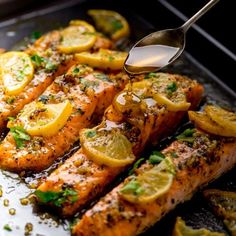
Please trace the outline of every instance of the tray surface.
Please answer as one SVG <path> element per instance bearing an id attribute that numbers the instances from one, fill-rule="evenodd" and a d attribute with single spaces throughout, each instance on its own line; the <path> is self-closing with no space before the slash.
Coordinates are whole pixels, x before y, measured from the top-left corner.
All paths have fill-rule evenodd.
<path id="1" fill-rule="evenodd" d="M 47 175 L 48 171 L 45 171 L 41 174 L 37 174 L 33 175 L 27 174 L 23 181 L 15 174 L 4 171 L 0 171 L 0 185 L 3 189 L 3 195 L 0 199 L 0 236 L 7 236 L 11 235 L 18 236 L 24 235 L 25 231 L 25 226 L 28 222 L 33 224 L 33 230 L 31 235 L 40 236 L 52 236 L 50 235 L 65 236 L 70 235 L 69 228 L 70 220 L 63 220 L 58 218 L 53 212 L 49 212 L 44 208 L 40 208 L 32 204 L 25 206 L 21 205 L 20 199 L 29 195 L 34 190 L 29 188 L 29 184 L 36 183 L 39 178 Z M 87 9 L 99 7 L 82 1 L 78 4 L 72 3 L 59 7 L 53 8 L 44 12 L 36 12 L 24 17 L 0 24 L 0 46 L 8 49 L 21 47 L 22 39 L 29 36 L 32 32 L 37 31 L 44 32 L 61 27 L 67 24 L 69 20 L 77 18 L 88 19 L 86 13 Z M 204 103 L 215 103 L 232 108 L 236 108 L 236 94 L 225 85 L 215 76 L 191 56 L 189 53 L 185 52 L 182 57 L 166 69 L 166 71 L 187 75 L 203 84 L 205 88 L 205 95 Z M 201 193 L 197 193 L 194 198 L 186 203 L 179 206 L 143 235 L 147 236 L 156 235 L 171 235 L 171 231 L 175 222 L 176 216 L 181 216 L 186 220 L 187 224 L 196 228 L 201 227 L 206 227 L 213 230 L 225 232 L 226 236 L 228 234 L 224 227 L 222 222 L 215 217 L 202 197 Z M 131 42 L 134 42 L 141 37 L 154 29 L 152 25 L 134 12 L 120 11 L 120 8 L 114 6 L 113 9 L 122 13 L 128 20 L 131 26 L 132 32 Z M 213 187 L 226 190 L 236 191 L 236 178 L 234 173 L 235 169 L 209 185 Z M 6 223 L 12 226 L 13 231 L 9 232 L 2 229 Z M 9 209 L 13 207 L 16 211 L 16 215 L 9 215 Z M 3 206 L 4 199 L 9 199 L 9 207 Z M 100 5 L 99 8 L 108 8 L 107 5 Z M 79 146 L 77 145 L 71 152 L 75 151 Z M 165 143 L 159 146 L 165 145 Z"/>

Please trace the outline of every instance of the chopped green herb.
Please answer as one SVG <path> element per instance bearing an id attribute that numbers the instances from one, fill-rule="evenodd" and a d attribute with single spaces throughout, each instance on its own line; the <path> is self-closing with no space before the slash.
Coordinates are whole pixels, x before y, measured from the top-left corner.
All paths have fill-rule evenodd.
<path id="1" fill-rule="evenodd" d="M 110 62 L 114 60 L 114 57 L 113 56 L 109 56 L 108 58 Z"/>
<path id="2" fill-rule="evenodd" d="M 123 24 L 119 21 L 114 19 L 111 23 L 112 27 L 114 31 L 115 32 L 123 28 Z"/>
<path id="3" fill-rule="evenodd" d="M 57 69 L 57 65 L 56 65 L 49 61 L 48 60 L 45 66 L 45 69 L 50 72 L 56 70 Z"/>
<path id="4" fill-rule="evenodd" d="M 184 141 L 189 143 L 193 143 L 195 138 L 194 137 L 195 129 L 186 129 L 185 131 L 176 137 L 177 140 Z"/>
<path id="5" fill-rule="evenodd" d="M 34 194 L 40 199 L 42 203 L 51 203 L 58 207 L 67 202 L 73 203 L 77 201 L 78 200 L 78 196 L 77 192 L 74 189 L 68 188 L 65 189 L 58 192 L 48 191 L 44 192 L 40 190 L 36 190 Z"/>
<path id="6" fill-rule="evenodd" d="M 80 87 L 82 91 L 84 91 L 89 87 L 93 88 L 94 87 L 98 86 L 99 84 L 99 82 L 97 81 L 88 80 L 84 78 L 82 78 L 80 79 L 81 85 Z"/>
<path id="7" fill-rule="evenodd" d="M 42 33 L 37 31 L 33 32 L 32 31 L 31 37 L 30 37 L 33 42 L 35 41 L 42 36 Z"/>
<path id="8" fill-rule="evenodd" d="M 45 58 L 41 57 L 36 54 L 32 56 L 31 55 L 31 59 L 33 62 L 37 67 L 41 66 L 42 63 L 45 62 Z"/>
<path id="9" fill-rule="evenodd" d="M 153 164 L 157 164 L 161 162 L 161 161 L 165 159 L 165 155 L 158 151 L 153 151 L 152 155 L 150 155 L 149 160 L 150 163 Z"/>
<path id="10" fill-rule="evenodd" d="M 145 79 L 147 79 L 157 77 L 156 73 L 150 72 L 152 73 L 147 74 L 144 78 Z"/>
<path id="11" fill-rule="evenodd" d="M 15 100 L 15 97 L 9 97 L 6 101 L 7 104 L 13 104 Z"/>
<path id="12" fill-rule="evenodd" d="M 25 141 L 29 141 L 31 139 L 29 135 L 28 135 L 23 127 L 18 126 L 10 128 L 10 131 L 16 143 L 17 148 L 21 148 L 24 147 L 24 143 Z"/>
<path id="13" fill-rule="evenodd" d="M 77 67 L 74 68 L 72 73 L 74 74 L 78 74 L 80 71 L 81 70 Z"/>
<path id="14" fill-rule="evenodd" d="M 15 121 L 16 118 L 14 117 L 8 117 L 6 118 L 10 121 Z"/>
<path id="15" fill-rule="evenodd" d="M 38 100 L 43 103 L 46 104 L 48 102 L 49 98 L 49 96 L 45 95 L 41 95 Z"/>
<path id="16" fill-rule="evenodd" d="M 102 73 L 94 73 L 93 75 L 98 79 L 99 79 L 103 81 L 110 82 L 111 81 L 109 77 L 106 75 Z"/>
<path id="17" fill-rule="evenodd" d="M 180 157 L 174 152 L 169 153 L 171 154 L 171 157 L 176 158 Z"/>
<path id="18" fill-rule="evenodd" d="M 167 86 L 167 92 L 170 97 L 174 91 L 175 92 L 177 90 L 177 86 L 176 82 L 174 82 L 170 84 Z"/>
<path id="19" fill-rule="evenodd" d="M 81 115 L 83 115 L 85 113 L 81 108 L 77 108 L 78 113 Z"/>
<path id="20" fill-rule="evenodd" d="M 132 169 L 129 171 L 129 175 L 132 175 L 134 172 L 140 165 L 145 159 L 143 158 L 141 158 L 135 162 Z"/>
<path id="21" fill-rule="evenodd" d="M 86 132 L 86 136 L 87 138 L 91 138 L 95 136 L 96 135 L 96 131 L 94 130 L 90 130 Z"/>
<path id="22" fill-rule="evenodd" d="M 135 195 L 138 195 L 144 192 L 144 190 L 141 186 L 139 182 L 136 180 L 134 179 L 132 180 L 122 187 L 120 191 L 122 193 L 131 193 Z"/>
<path id="23" fill-rule="evenodd" d="M 3 228 L 3 229 L 8 231 L 12 231 L 12 228 L 8 225 L 10 224 L 5 224 Z"/>

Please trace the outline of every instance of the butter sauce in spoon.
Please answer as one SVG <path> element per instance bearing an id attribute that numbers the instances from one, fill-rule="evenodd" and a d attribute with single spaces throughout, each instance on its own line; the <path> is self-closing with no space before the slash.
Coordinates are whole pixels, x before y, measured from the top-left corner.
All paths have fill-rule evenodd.
<path id="1" fill-rule="evenodd" d="M 184 49 L 185 45 L 186 32 L 191 26 L 194 23 L 204 14 L 214 6 L 219 0 L 211 0 L 200 10 L 186 22 L 180 27 L 175 29 L 169 29 L 155 32 L 148 35 L 136 43 L 130 51 L 128 56 L 125 62 L 124 69 L 130 74 L 138 74 L 152 72 L 157 71 L 171 63 L 175 60 L 180 56 Z"/>

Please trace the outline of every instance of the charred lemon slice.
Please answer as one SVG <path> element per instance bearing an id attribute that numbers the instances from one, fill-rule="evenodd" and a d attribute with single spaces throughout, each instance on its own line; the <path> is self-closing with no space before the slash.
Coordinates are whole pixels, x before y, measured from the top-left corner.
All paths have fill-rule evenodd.
<path id="1" fill-rule="evenodd" d="M 216 106 L 209 105 L 207 106 L 206 106 L 204 110 L 209 117 L 218 124 L 224 127 L 225 129 L 230 130 L 236 135 L 236 114 L 233 112 L 231 112 Z"/>
<path id="2" fill-rule="evenodd" d="M 131 180 L 128 180 L 121 189 L 119 193 L 121 197 L 130 202 L 134 203 L 143 204 L 154 201 L 168 191 L 172 184 L 174 176 L 173 173 L 173 169 L 174 167 L 170 158 L 166 158 L 158 165 L 153 166 L 152 168 L 134 177 L 131 177 Z"/>
<path id="3" fill-rule="evenodd" d="M 58 46 L 58 50 L 64 53 L 72 53 L 85 51 L 91 48 L 94 44 L 96 40 L 95 30 L 94 30 L 93 26 L 83 21 L 77 20 L 71 22 L 69 27 L 68 27 L 61 31 L 61 42 Z"/>
<path id="4" fill-rule="evenodd" d="M 55 104 L 44 104 L 40 102 L 34 102 L 29 104 L 24 107 L 23 111 L 17 119 L 19 123 L 21 123 L 24 128 L 30 135 L 35 136 L 51 136 L 55 134 L 64 126 L 72 111 L 72 106 L 68 100 L 64 101 L 66 102 Z M 8 128 L 14 127 L 14 121 L 10 121 L 8 124 Z"/>
<path id="5" fill-rule="evenodd" d="M 231 192 L 223 191 L 215 189 L 204 190 L 204 195 L 209 201 L 215 213 L 215 214 L 224 219 L 224 222 L 226 226 L 232 234 L 232 236 L 236 236 L 236 194 L 235 192 Z"/>
<path id="6" fill-rule="evenodd" d="M 80 139 L 81 145 L 85 153 L 93 160 L 97 163 L 102 164 L 113 167 L 125 166 L 131 163 L 136 159 L 132 151 L 132 146 L 128 139 L 122 134 L 116 130 L 107 130 L 87 129 L 83 129 L 80 134 Z"/>
<path id="7" fill-rule="evenodd" d="M 204 228 L 198 229 L 194 229 L 186 225 L 184 221 L 179 217 L 178 217 L 176 222 L 172 236 L 225 236 L 225 234 L 224 233 L 214 232 L 208 230 Z"/>
<path id="8" fill-rule="evenodd" d="M 205 131 L 212 134 L 221 136 L 230 137 L 236 137 L 236 132 L 235 134 L 234 130 L 228 128 L 228 126 L 224 126 L 220 125 L 210 118 L 206 113 L 207 112 L 199 112 L 189 111 L 188 113 L 190 121 L 192 121 L 196 126 Z"/>
<path id="9" fill-rule="evenodd" d="M 125 18 L 118 13 L 114 11 L 106 10 L 101 10 L 93 9 L 88 11 L 88 13 L 93 19 L 98 30 L 108 35 L 114 40 L 116 41 L 124 37 L 128 36 L 130 31 L 128 23 Z"/>
<path id="10" fill-rule="evenodd" d="M 118 70 L 122 69 L 124 65 L 125 60 L 127 56 L 127 53 L 125 52 L 114 51 L 106 49 L 101 49 L 97 52 L 93 53 L 88 52 L 84 52 L 76 54 L 76 59 L 77 59 L 79 63 L 84 64 L 101 69 L 105 69 Z"/>
<path id="11" fill-rule="evenodd" d="M 34 72 L 34 68 L 30 58 L 28 54 L 27 54 L 23 52 L 14 51 L 10 52 L 7 52 L 1 55 L 0 58 L 1 63 L 0 68 L 0 74 L 6 94 L 11 95 L 18 95 L 31 80 L 32 80 Z"/>

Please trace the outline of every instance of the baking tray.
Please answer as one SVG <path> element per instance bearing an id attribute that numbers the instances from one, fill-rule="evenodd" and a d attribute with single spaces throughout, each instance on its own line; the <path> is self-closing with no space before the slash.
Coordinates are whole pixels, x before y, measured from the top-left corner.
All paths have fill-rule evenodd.
<path id="1" fill-rule="evenodd" d="M 126 17 L 130 24 L 132 32 L 131 41 L 120 46 L 123 47 L 129 47 L 134 42 L 146 34 L 157 29 L 174 27 L 182 23 L 181 19 L 176 16 L 166 5 L 160 2 L 150 0 L 149 7 L 145 6 L 145 15 L 142 11 L 142 3 L 138 3 L 134 6 L 128 6 L 133 1 L 123 0 L 109 2 L 105 1 L 78 1 L 69 1 L 43 10 L 37 11 L 0 23 L 0 46 L 9 49 L 16 47 L 21 47 L 23 38 L 28 39 L 32 32 L 39 31 L 43 33 L 47 31 L 65 26 L 72 19 L 79 18 L 90 20 L 86 14 L 87 9 L 94 8 L 112 9 L 121 13 Z M 26 173 L 23 178 L 11 173 L 4 171 L 0 171 L 0 183 L 3 187 L 3 195 L 0 199 L 0 236 L 21 236 L 25 235 L 25 227 L 27 223 L 33 223 L 33 231 L 27 235 L 44 236 L 65 236 L 70 235 L 69 228 L 73 219 L 62 220 L 49 209 L 39 207 L 32 203 L 25 206 L 21 205 L 20 199 L 26 197 L 35 190 L 29 188 L 42 177 L 47 175 L 52 168 L 39 174 L 34 174 Z M 235 109 L 236 105 L 236 93 L 224 83 L 198 60 L 197 60 L 189 47 L 188 47 L 180 59 L 166 69 L 166 71 L 184 74 L 204 84 L 206 91 L 204 101 L 218 104 Z M 212 230 L 220 231 L 228 234 L 221 220 L 216 218 L 199 192 L 194 195 L 193 199 L 179 206 L 143 235 L 147 236 L 156 235 L 166 236 L 170 235 L 177 215 L 183 217 L 187 224 L 196 228 L 201 227 L 206 227 Z M 227 190 L 236 191 L 236 178 L 234 169 L 210 185 L 212 187 Z M 196 35 L 195 43 L 208 44 L 211 42 L 197 32 L 193 31 L 190 35 L 192 46 Z M 159 14 L 155 14 L 155 19 L 151 18 L 149 13 L 149 18 L 147 11 L 153 8 Z M 5 224 L 10 224 L 13 230 L 10 232 L 2 229 Z M 9 211 L 13 207 L 16 211 L 16 215 L 10 215 Z M 217 46 L 213 45 L 211 53 L 219 53 L 219 49 L 212 50 Z M 4 206 L 4 199 L 9 199 L 9 206 Z M 169 141 L 163 141 L 159 147 L 166 145 Z M 68 156 L 79 147 L 77 146 L 66 156 Z M 57 163 L 52 166 L 55 168 Z"/>

